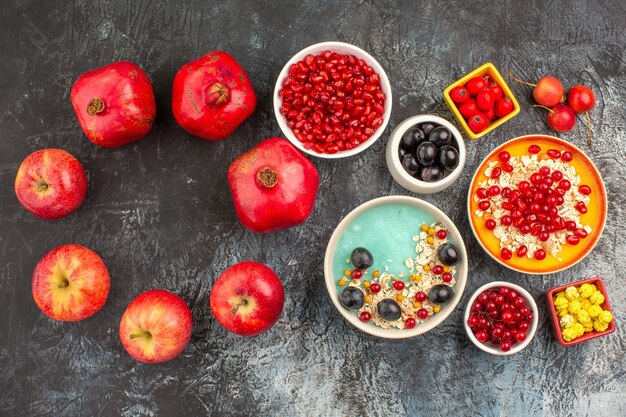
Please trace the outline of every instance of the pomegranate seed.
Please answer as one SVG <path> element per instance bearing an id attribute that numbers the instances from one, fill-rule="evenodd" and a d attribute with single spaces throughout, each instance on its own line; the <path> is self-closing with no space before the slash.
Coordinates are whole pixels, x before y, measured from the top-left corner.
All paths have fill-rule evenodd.
<path id="1" fill-rule="evenodd" d="M 476 196 L 481 199 L 483 199 L 487 198 L 488 194 L 487 195 L 487 190 L 484 188 L 478 188 L 476 191 Z"/>
<path id="2" fill-rule="evenodd" d="M 500 195 L 500 187 L 496 186 L 498 185 L 492 185 L 488 190 L 488 194 L 491 196 L 497 196 L 499 193 Z"/>
<path id="3" fill-rule="evenodd" d="M 544 176 L 546 176 L 550 174 L 550 168 L 546 166 L 542 166 L 539 171 L 540 174 Z"/>
<path id="4" fill-rule="evenodd" d="M 558 150 L 554 149 L 550 149 L 547 152 L 547 154 L 550 158 L 555 159 L 559 159 L 561 156 L 561 152 Z"/>
<path id="5" fill-rule="evenodd" d="M 512 217 L 508 215 L 504 215 L 503 217 L 502 215 L 501 221 L 502 225 L 506 226 L 510 226 L 513 222 L 513 221 Z"/>
<path id="6" fill-rule="evenodd" d="M 579 243 L 580 239 L 578 236 L 572 235 L 567 235 L 566 238 L 567 243 L 571 244 L 572 245 L 576 245 Z"/>
<path id="7" fill-rule="evenodd" d="M 524 224 L 525 220 L 523 217 L 517 218 L 519 219 L 514 220 L 513 225 L 518 228 L 519 228 Z"/>
<path id="8" fill-rule="evenodd" d="M 545 259 L 546 255 L 546 253 L 544 249 L 537 249 L 534 253 L 534 255 L 535 259 L 540 260 L 541 260 Z"/>
<path id="9" fill-rule="evenodd" d="M 587 209 L 586 205 L 582 202 L 578 202 L 575 207 L 581 214 L 583 214 L 587 213 Z"/>
<path id="10" fill-rule="evenodd" d="M 553 171 L 551 175 L 552 180 L 556 182 L 556 181 L 560 181 L 563 177 L 563 175 L 561 171 Z"/>
<path id="11" fill-rule="evenodd" d="M 565 162 L 569 162 L 573 160 L 573 156 L 571 152 L 567 151 L 564 151 L 561 156 L 561 160 Z"/>
<path id="12" fill-rule="evenodd" d="M 571 188 L 571 184 L 569 180 L 565 179 L 564 179 L 560 181 L 558 187 L 559 188 L 566 191 L 570 189 Z"/>
<path id="13" fill-rule="evenodd" d="M 531 186 L 529 182 L 525 181 L 521 181 L 518 186 L 518 188 L 520 192 L 524 192 L 529 190 Z"/>
<path id="14" fill-rule="evenodd" d="M 502 169 L 499 167 L 494 167 L 492 171 L 490 177 L 496 179 L 494 178 L 498 178 L 501 175 Z"/>
<path id="15" fill-rule="evenodd" d="M 537 145 L 532 145 L 528 148 L 528 152 L 534 154 L 538 154 L 540 152 L 541 148 Z"/>
<path id="16" fill-rule="evenodd" d="M 511 157 L 510 153 L 506 151 L 501 151 L 498 156 L 501 162 L 505 163 L 509 161 Z"/>
<path id="17" fill-rule="evenodd" d="M 527 253 L 528 250 L 526 246 L 524 245 L 522 245 L 517 249 L 516 254 L 519 257 L 524 257 Z"/>
<path id="18" fill-rule="evenodd" d="M 568 221 L 564 224 L 566 225 L 566 229 L 570 231 L 574 231 L 577 229 L 577 225 L 576 222 L 572 221 Z"/>
<path id="19" fill-rule="evenodd" d="M 547 231 L 543 231 L 539 233 L 538 238 L 543 242 L 547 241 L 549 239 L 549 235 L 550 235 Z"/>
<path id="20" fill-rule="evenodd" d="M 512 257 L 512 252 L 507 248 L 502 248 L 501 251 L 501 258 L 505 260 L 510 260 Z"/>
<path id="21" fill-rule="evenodd" d="M 580 185 L 578 188 L 579 192 L 584 195 L 590 195 L 592 191 L 590 187 L 586 185 Z"/>
<path id="22" fill-rule="evenodd" d="M 508 173 L 514 172 L 513 171 L 513 166 L 507 162 L 502 164 L 502 170 L 503 170 Z"/>
<path id="23" fill-rule="evenodd" d="M 530 182 L 535 185 L 536 185 L 540 184 L 543 180 L 543 176 L 539 173 L 533 173 L 530 178 Z"/>
<path id="24" fill-rule="evenodd" d="M 490 219 L 485 222 L 485 227 L 489 230 L 494 230 L 497 224 L 496 224 L 495 220 L 491 219 Z"/>
<path id="25" fill-rule="evenodd" d="M 484 211 L 488 210 L 490 206 L 490 202 L 486 201 L 480 201 L 478 205 L 480 209 Z"/>
<path id="26" fill-rule="evenodd" d="M 587 233 L 584 229 L 580 228 L 578 228 L 574 231 L 574 235 L 575 235 L 580 238 L 585 238 L 587 237 Z"/>
<path id="27" fill-rule="evenodd" d="M 531 226 L 526 224 L 520 227 L 520 233 L 525 234 L 531 233 L 530 232 L 531 230 Z"/>

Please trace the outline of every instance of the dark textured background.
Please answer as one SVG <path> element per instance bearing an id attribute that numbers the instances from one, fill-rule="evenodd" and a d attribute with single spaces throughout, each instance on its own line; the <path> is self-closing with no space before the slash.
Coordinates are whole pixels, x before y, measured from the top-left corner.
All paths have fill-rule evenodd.
<path id="1" fill-rule="evenodd" d="M 626 208 L 625 72 L 626 8 L 624 1 L 422 1 L 278 2 L 256 1 L 79 1 L 1 0 L 0 17 L 0 416 L 152 416 L 247 415 L 606 416 L 626 416 L 625 305 L 624 291 Z M 447 191 L 423 198 L 443 209 L 456 222 L 468 245 L 471 272 L 464 300 L 444 324 L 426 335 L 400 342 L 379 340 L 356 331 L 336 313 L 325 290 L 322 268 L 324 249 L 336 223 L 358 204 L 382 195 L 409 194 L 392 181 L 384 163 L 384 147 L 390 129 L 411 115 L 427 112 L 451 118 L 441 96 L 446 85 L 488 60 L 531 81 L 549 73 L 559 77 L 567 87 L 580 82 L 594 89 L 598 103 L 592 114 L 596 144 L 589 150 L 583 125 L 561 137 L 585 150 L 603 174 L 610 200 L 607 227 L 595 250 L 580 264 L 564 272 L 543 277 L 525 276 L 496 265 L 478 246 L 469 229 L 464 197 L 476 165 L 498 144 L 525 133 L 549 133 L 543 111 L 530 109 L 530 89 L 512 86 L 523 108 L 520 115 L 483 139 L 468 143 L 467 165 L 461 179 Z M 386 132 L 373 147 L 353 158 L 331 161 L 315 159 L 322 181 L 315 210 L 305 225 L 272 235 L 253 235 L 238 223 L 225 178 L 229 162 L 266 137 L 281 135 L 270 104 L 274 82 L 283 64 L 299 49 L 322 40 L 344 40 L 368 50 L 387 70 L 394 92 L 393 114 Z M 176 124 L 170 112 L 171 81 L 179 66 L 213 49 L 227 49 L 248 71 L 259 98 L 256 113 L 227 140 L 211 143 L 187 135 Z M 84 137 L 70 106 L 69 89 L 80 73 L 119 60 L 133 60 L 153 79 L 158 105 L 157 121 L 148 138 L 113 151 L 95 146 Z M 78 324 L 54 322 L 42 314 L 31 299 L 30 278 L 38 259 L 55 245 L 80 243 L 100 252 L 113 277 L 110 297 L 100 313 Z M 500 278 L 526 287 L 540 303 L 540 328 L 531 345 L 521 353 L 507 358 L 489 356 L 473 346 L 464 333 L 461 314 L 470 293 L 483 284 Z M 214 321 L 208 305 L 210 287 L 221 271 L 235 262 L 251 258 L 268 264 L 279 273 L 287 290 L 284 313 L 275 327 L 255 339 L 229 334 Z M 135 361 L 124 352 L 116 330 L 123 310 L 138 293 L 156 287 L 172 290 L 190 303 L 194 318 L 193 339 L 183 355 L 170 363 L 148 366 Z M 41 221 L 26 213 L 14 197 L 13 182 L 20 161 L 33 151 L 48 147 L 63 147 L 81 160 L 89 175 L 89 193 L 76 213 L 59 221 Z M 598 274 L 605 278 L 617 321 L 617 333 L 569 348 L 561 347 L 552 335 L 543 295 L 548 288 Z"/>

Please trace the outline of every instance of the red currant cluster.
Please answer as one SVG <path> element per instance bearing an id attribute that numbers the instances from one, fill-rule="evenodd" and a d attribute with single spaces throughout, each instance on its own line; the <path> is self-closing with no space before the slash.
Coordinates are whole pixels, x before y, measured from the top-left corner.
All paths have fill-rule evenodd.
<path id="1" fill-rule="evenodd" d="M 513 103 L 510 98 L 504 96 L 502 88 L 494 81 L 487 77 L 478 76 L 470 79 L 464 86 L 458 86 L 452 89 L 450 93 L 451 99 L 457 106 L 460 113 L 467 122 L 469 127 L 475 134 L 484 131 L 492 120 L 506 116 L 513 111 Z"/>
<path id="2" fill-rule="evenodd" d="M 563 173 L 558 170 L 551 171 L 549 167 L 543 165 L 539 171 L 532 174 L 528 181 L 520 181 L 515 188 L 505 187 L 501 188 L 497 185 L 493 185 L 488 188 L 478 188 L 474 194 L 479 200 L 478 207 L 484 211 L 489 209 L 492 204 L 492 197 L 502 196 L 501 206 L 507 213 L 500 218 L 500 223 L 504 226 L 514 226 L 522 235 L 530 234 L 537 237 L 539 241 L 546 242 L 552 233 L 564 230 L 571 232 L 565 237 L 568 244 L 575 245 L 588 234 L 584 229 L 578 227 L 575 221 L 563 219 L 559 214 L 559 209 L 564 203 L 564 196 L 571 187 L 570 181 L 563 178 Z M 511 173 L 514 168 L 509 162 L 511 157 L 508 151 L 501 151 L 498 156 L 501 165 L 493 167 L 490 177 L 494 179 L 499 178 L 503 171 Z M 552 160 L 560 159 L 565 162 L 570 162 L 574 158 L 569 151 L 562 152 L 555 149 L 548 149 L 547 154 Z M 545 249 L 537 248 L 533 255 L 536 260 L 543 260 L 546 256 Z M 506 247 L 501 250 L 501 259 L 510 260 L 514 254 Z M 494 230 L 497 225 L 496 219 L 490 218 L 485 221 L 485 227 L 489 230 Z M 520 245 L 515 252 L 518 257 L 526 256 L 528 249 L 526 245 Z M 584 202 L 580 201 L 575 204 L 575 208 L 582 214 L 587 213 L 587 208 Z M 577 190 L 584 195 L 591 195 L 591 188 L 586 185 L 580 185 Z M 528 150 L 532 154 L 538 154 L 542 149 L 537 145 L 531 145 Z"/>
<path id="3" fill-rule="evenodd" d="M 467 322 L 477 340 L 483 343 L 490 342 L 498 345 L 503 352 L 509 351 L 514 344 L 525 340 L 534 318 L 531 309 L 527 306 L 526 301 L 516 290 L 506 287 L 502 287 L 483 291 L 471 306 L 471 313 Z"/>
<path id="4" fill-rule="evenodd" d="M 380 76 L 363 60 L 351 55 L 342 55 L 328 51 L 315 56 L 309 53 L 303 60 L 292 65 L 279 93 L 283 101 L 280 112 L 286 117 L 288 125 L 305 148 L 321 153 L 335 153 L 339 151 L 353 149 L 369 139 L 383 122 L 385 96 L 381 88 Z"/>

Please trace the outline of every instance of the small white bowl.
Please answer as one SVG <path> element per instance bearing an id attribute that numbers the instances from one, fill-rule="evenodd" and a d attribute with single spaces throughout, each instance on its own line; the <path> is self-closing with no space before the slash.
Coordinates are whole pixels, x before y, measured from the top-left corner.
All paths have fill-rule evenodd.
<path id="1" fill-rule="evenodd" d="M 466 308 L 464 318 L 464 324 L 466 332 L 471 341 L 480 349 L 486 352 L 494 355 L 503 356 L 511 355 L 519 352 L 529 345 L 536 333 L 539 320 L 539 314 L 536 302 L 528 292 L 520 286 L 504 281 L 495 281 L 484 285 L 477 290 L 472 296 L 469 301 Z M 491 342 L 481 343 L 474 335 L 470 327 L 467 323 L 469 317 L 471 313 L 471 307 L 477 297 L 484 291 L 503 286 L 514 289 L 526 300 L 528 306 L 531 310 L 533 315 L 533 321 L 524 341 L 513 344 L 511 349 L 507 352 L 501 351 L 498 345 Z"/>
<path id="2" fill-rule="evenodd" d="M 387 143 L 386 152 L 386 158 L 387 166 L 394 179 L 404 188 L 415 193 L 430 194 L 441 191 L 449 187 L 452 183 L 458 179 L 464 167 L 466 158 L 466 150 L 464 141 L 461 134 L 452 123 L 438 116 L 427 114 L 412 116 L 399 124 L 393 131 Z M 419 180 L 411 176 L 403 167 L 399 155 L 399 148 L 402 137 L 408 129 L 424 122 L 432 122 L 443 126 L 449 129 L 453 135 L 458 146 L 459 158 L 459 164 L 448 176 L 436 182 L 427 182 Z"/>
<path id="3" fill-rule="evenodd" d="M 355 155 L 363 151 L 372 145 L 379 138 L 389 122 L 392 106 L 392 93 L 390 83 L 387 75 L 382 67 L 373 57 L 363 50 L 353 45 L 346 43 L 345 42 L 324 42 L 312 45 L 302 50 L 296 54 L 285 64 L 278 77 L 275 86 L 273 97 L 274 112 L 280 128 L 289 141 L 301 151 L 307 154 L 321 158 L 334 159 L 347 157 Z M 282 88 L 283 81 L 287 77 L 289 69 L 292 65 L 304 59 L 307 54 L 317 55 L 327 50 L 344 55 L 353 55 L 365 61 L 380 77 L 381 88 L 386 97 L 385 100 L 383 116 L 383 122 L 369 139 L 353 149 L 341 151 L 331 154 L 319 153 L 313 150 L 305 148 L 300 141 L 296 138 L 291 129 L 287 124 L 286 118 L 280 111 L 282 104 L 282 100 L 278 93 Z"/>
<path id="4" fill-rule="evenodd" d="M 432 330 L 444 321 L 454 310 L 461 298 L 467 281 L 468 267 L 468 256 L 462 236 L 452 221 L 446 214 L 430 203 L 413 197 L 396 195 L 376 198 L 362 204 L 350 212 L 336 227 L 328 243 L 324 260 L 324 273 L 327 290 L 334 305 L 341 315 L 350 323 L 358 329 L 368 334 L 387 339 L 402 339 L 414 337 Z M 437 218 L 445 227 L 451 239 L 459 249 L 461 258 L 457 266 L 456 282 L 453 287 L 454 293 L 453 298 L 443 305 L 439 313 L 420 323 L 414 329 L 386 329 L 376 326 L 371 323 L 364 323 L 352 312 L 341 305 L 339 292 L 336 287 L 333 271 L 333 261 L 336 249 L 343 234 L 354 219 L 366 211 L 374 207 L 386 204 L 403 204 L 412 205 Z"/>

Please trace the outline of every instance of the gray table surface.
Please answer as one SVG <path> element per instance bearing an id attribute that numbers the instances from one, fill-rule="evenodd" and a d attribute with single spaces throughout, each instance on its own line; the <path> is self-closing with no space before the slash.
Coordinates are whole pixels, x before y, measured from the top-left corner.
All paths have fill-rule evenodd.
<path id="1" fill-rule="evenodd" d="M 344 2 L 244 1 L 0 1 L 0 416 L 188 416 L 211 415 L 341 416 L 366 415 L 485 416 L 626 416 L 625 306 L 626 230 L 625 76 L 626 4 L 622 1 L 348 1 Z M 358 332 L 337 314 L 324 287 L 322 265 L 325 246 L 336 224 L 354 207 L 377 196 L 408 193 L 392 180 L 384 161 L 384 146 L 391 129 L 410 115 L 429 112 L 451 119 L 442 99 L 442 90 L 452 81 L 488 60 L 531 81 L 549 73 L 559 77 L 567 87 L 580 82 L 593 88 L 598 100 L 592 116 L 596 144 L 590 150 L 583 125 L 561 137 L 582 148 L 598 166 L 607 187 L 609 207 L 606 229 L 595 250 L 581 263 L 564 272 L 541 277 L 515 273 L 495 263 L 480 249 L 469 228 L 464 202 L 469 181 L 479 162 L 496 146 L 518 135 L 549 132 L 543 111 L 531 109 L 530 89 L 512 86 L 522 106 L 521 114 L 485 138 L 467 143 L 467 164 L 460 180 L 443 193 L 420 197 L 438 206 L 453 219 L 466 239 L 471 271 L 462 303 L 439 328 L 409 341 L 383 341 Z M 391 122 L 379 142 L 353 158 L 333 161 L 314 159 L 322 178 L 315 211 L 305 225 L 275 234 L 255 235 L 239 225 L 227 187 L 226 170 L 232 160 L 264 138 L 281 135 L 270 104 L 274 82 L 284 63 L 299 49 L 323 40 L 343 40 L 360 46 L 376 57 L 389 74 L 394 94 Z M 181 65 L 212 49 L 227 49 L 247 69 L 258 95 L 258 110 L 227 140 L 211 143 L 190 136 L 177 126 L 170 111 L 172 78 Z M 82 72 L 119 60 L 133 60 L 150 75 L 157 95 L 158 113 L 153 131 L 143 140 L 115 150 L 96 147 L 84 137 L 69 102 L 69 88 Z M 95 316 L 80 323 L 57 323 L 41 314 L 31 298 L 30 278 L 38 259 L 55 245 L 80 243 L 100 252 L 112 275 L 112 287 L 106 306 Z M 491 280 L 506 280 L 526 287 L 540 304 L 540 328 L 531 345 L 519 355 L 502 358 L 482 353 L 465 337 L 461 310 L 475 289 Z M 207 304 L 212 283 L 225 267 L 248 258 L 269 264 L 281 277 L 287 291 L 284 313 L 275 327 L 256 338 L 243 338 L 227 333 L 214 319 Z M 191 342 L 181 357 L 168 363 L 148 366 L 135 361 L 122 349 L 117 330 L 122 311 L 138 293 L 153 288 L 165 288 L 180 294 L 191 306 L 195 323 Z M 26 213 L 14 197 L 13 184 L 18 165 L 29 152 L 48 147 L 64 148 L 81 159 L 90 177 L 87 199 L 75 213 L 59 221 L 42 221 Z M 598 274 L 605 278 L 616 317 L 617 333 L 569 348 L 560 347 L 552 333 L 543 296 L 549 288 Z"/>

